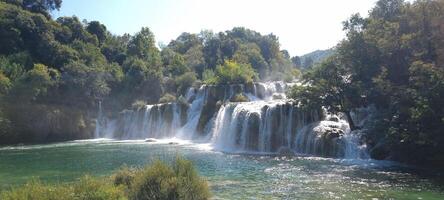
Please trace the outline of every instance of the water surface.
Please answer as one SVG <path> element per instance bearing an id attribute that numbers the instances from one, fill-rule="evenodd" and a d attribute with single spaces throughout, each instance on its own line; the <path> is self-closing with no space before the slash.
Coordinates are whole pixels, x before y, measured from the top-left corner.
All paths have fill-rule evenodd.
<path id="1" fill-rule="evenodd" d="M 140 166 L 151 162 L 156 159 L 171 161 L 176 155 L 180 155 L 194 162 L 200 174 L 209 180 L 215 199 L 375 199 L 444 199 L 444 189 L 438 180 L 417 175 L 410 172 L 417 171 L 387 162 L 352 160 L 330 159 L 315 157 L 296 157 L 288 158 L 275 156 L 253 155 L 234 155 L 211 151 L 205 144 L 199 145 L 185 143 L 169 145 L 168 142 L 148 143 L 140 141 L 86 140 L 52 144 L 0 148 L 0 188 L 4 189 L 14 185 L 22 184 L 34 177 L 50 183 L 66 182 L 75 180 L 86 173 L 97 176 L 104 176 L 110 174 L 124 164 L 131 166 Z"/>

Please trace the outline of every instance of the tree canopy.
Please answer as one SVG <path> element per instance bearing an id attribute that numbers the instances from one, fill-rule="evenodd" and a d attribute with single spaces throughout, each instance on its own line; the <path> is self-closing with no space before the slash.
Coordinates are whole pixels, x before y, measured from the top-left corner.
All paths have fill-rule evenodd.
<path id="1" fill-rule="evenodd" d="M 149 28 L 145 27 L 135 34 L 114 35 L 109 32 L 106 26 L 98 21 L 83 21 L 75 16 L 60 17 L 52 20 L 51 12 L 60 9 L 63 0 L 0 0 L 0 121 L 9 123 L 0 129 L 0 143 L 7 143 L 23 141 L 27 142 L 34 141 L 38 138 L 46 141 L 52 139 L 68 139 L 88 136 L 79 136 L 75 134 L 92 126 L 92 120 L 99 101 L 103 101 L 108 111 L 118 111 L 131 106 L 134 102 L 157 103 L 166 99 L 177 99 L 186 93 L 187 88 L 198 82 L 213 78 L 213 84 L 226 84 L 243 83 L 259 80 L 281 79 L 285 76 L 290 81 L 294 76 L 285 72 L 294 68 L 287 52 L 281 49 L 278 39 L 274 34 L 262 35 L 257 32 L 241 27 L 218 33 L 206 30 L 199 33 L 183 33 L 166 45 L 159 48 L 156 44 L 155 36 Z M 72 118 L 69 129 L 61 130 L 65 125 L 53 125 L 54 116 Z M 44 125 L 50 130 L 34 128 L 35 124 Z M 6 137 L 10 131 L 15 132 L 16 137 Z M 64 135 L 57 135 L 61 132 L 71 132 Z M 13 126 L 16 130 L 5 128 Z M 35 115 L 43 116 L 36 119 Z"/>
<path id="2" fill-rule="evenodd" d="M 375 123 L 368 132 L 368 141 L 373 147 L 371 153 L 376 158 L 390 158 L 408 162 L 421 163 L 433 163 L 444 164 L 443 152 L 444 137 L 442 133 L 444 126 L 444 105 L 442 100 L 444 96 L 444 1 L 438 0 L 420 0 L 412 2 L 406 2 L 402 0 L 379 0 L 371 11 L 369 17 L 363 18 L 357 14 L 353 15 L 350 19 L 344 22 L 344 29 L 346 33 L 346 39 L 337 45 L 334 56 L 304 74 L 304 86 L 295 87 L 291 92 L 291 96 L 308 106 L 313 103 L 326 106 L 330 111 L 349 113 L 354 109 L 373 105 L 377 107 L 378 113 Z"/>

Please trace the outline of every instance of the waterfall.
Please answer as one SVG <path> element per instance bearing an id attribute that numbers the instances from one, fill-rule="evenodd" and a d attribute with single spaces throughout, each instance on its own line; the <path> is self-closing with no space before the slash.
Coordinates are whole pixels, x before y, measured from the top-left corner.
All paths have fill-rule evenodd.
<path id="1" fill-rule="evenodd" d="M 97 133 L 106 132 L 97 135 L 120 139 L 171 138 L 177 138 L 208 143 L 216 150 L 225 152 L 244 153 L 283 153 L 315 155 L 330 157 L 357 158 L 368 158 L 366 147 L 361 141 L 360 133 L 351 132 L 347 122 L 342 115 L 334 115 L 326 113 L 322 108 L 315 110 L 303 109 L 290 100 L 286 99 L 285 92 L 290 86 L 283 82 L 267 82 L 248 85 L 231 85 L 219 86 L 203 85 L 198 88 L 190 88 L 186 94 L 186 102 L 149 105 L 136 110 L 126 110 L 120 113 L 120 116 L 104 129 L 99 119 L 96 127 Z M 229 102 L 237 94 L 247 95 L 250 102 Z M 101 106 L 99 102 L 99 116 L 102 116 Z"/>
<path id="2" fill-rule="evenodd" d="M 292 102 L 282 101 L 260 101 L 256 102 L 236 103 L 227 104 L 220 109 L 215 120 L 215 126 L 213 130 L 213 135 L 212 142 L 217 150 L 233 152 L 246 152 L 255 151 L 268 153 L 277 152 L 283 147 L 292 148 L 295 144 L 295 135 L 293 131 L 300 127 L 305 126 L 313 122 L 320 120 L 320 115 L 315 111 L 309 111 L 298 109 Z"/>
<path id="3" fill-rule="evenodd" d="M 178 130 L 178 135 L 176 135 L 180 138 L 187 139 L 191 139 L 195 136 L 194 134 L 200 118 L 204 104 L 208 94 L 208 91 L 205 86 L 201 86 L 194 98 L 196 98 L 192 102 L 191 106 L 187 113 L 187 122 L 184 127 L 183 127 Z"/>
<path id="4" fill-rule="evenodd" d="M 98 104 L 98 111 L 96 121 L 94 137 L 96 138 L 100 138 L 102 136 L 104 124 L 104 120 L 101 101 L 99 101 Z"/>

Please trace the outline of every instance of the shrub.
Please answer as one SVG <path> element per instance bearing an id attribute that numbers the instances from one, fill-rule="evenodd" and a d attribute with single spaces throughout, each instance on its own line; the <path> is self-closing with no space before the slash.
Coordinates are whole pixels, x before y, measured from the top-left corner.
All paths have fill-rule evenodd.
<path id="1" fill-rule="evenodd" d="M 206 70 L 203 74 L 203 78 L 207 84 L 240 84 L 251 83 L 257 78 L 257 74 L 251 66 L 250 64 L 238 63 L 234 61 L 225 61 L 225 63 L 216 67 L 215 73 L 210 70 Z"/>
<path id="2" fill-rule="evenodd" d="M 181 95 L 177 100 L 178 104 L 183 105 L 187 105 L 188 107 L 189 104 L 186 98 Z"/>
<path id="3" fill-rule="evenodd" d="M 203 79 L 204 83 L 209 84 L 214 84 L 216 83 L 216 79 L 214 71 L 210 69 L 206 69 L 202 74 L 202 81 Z"/>
<path id="4" fill-rule="evenodd" d="M 158 160 L 153 164 L 140 169 L 130 168 L 124 166 L 109 178 L 96 178 L 89 176 L 83 176 L 80 180 L 73 183 L 66 184 L 52 185 L 44 184 L 37 180 L 33 180 L 22 186 L 0 192 L 0 200 L 57 200 L 61 199 L 66 200 L 121 200 L 130 199 L 139 200 L 162 199 L 204 200 L 211 198 L 207 181 L 199 177 L 191 162 L 177 157 L 174 163 L 170 166 Z"/>
<path id="5" fill-rule="evenodd" d="M 244 96 L 246 95 L 240 94 L 238 94 L 234 96 L 231 100 L 231 102 L 247 102 L 249 101 L 248 97 Z"/>
<path id="6" fill-rule="evenodd" d="M 152 165 L 143 169 L 136 174 L 134 181 L 131 185 L 130 199 L 173 199 L 198 200 L 209 199 L 210 195 L 209 188 L 207 182 L 199 177 L 191 162 L 180 158 L 177 158 L 171 167 L 160 161 L 157 161 Z"/>
<path id="7" fill-rule="evenodd" d="M 126 166 L 123 166 L 122 168 L 112 175 L 112 178 L 114 185 L 119 186 L 119 185 L 123 185 L 127 187 L 128 189 L 131 185 L 131 184 L 134 180 L 136 172 L 136 169 L 130 168 Z"/>
<path id="8" fill-rule="evenodd" d="M 20 187 L 14 188 L 7 191 L 3 191 L 0 195 L 0 199 L 5 200 L 45 200 L 68 199 L 73 199 L 73 195 L 70 195 L 71 192 L 68 187 L 64 187 L 60 186 L 59 187 L 43 185 L 39 180 L 33 180 Z"/>
<path id="9" fill-rule="evenodd" d="M 159 99 L 159 103 L 165 103 L 174 102 L 176 101 L 176 97 L 173 95 L 168 93 L 167 92 L 164 96 Z"/>
<path id="10" fill-rule="evenodd" d="M 72 186 L 72 192 L 75 197 L 74 199 L 97 200 L 116 200 L 127 199 L 123 189 L 123 186 L 114 186 L 109 179 L 104 179 L 94 178 L 90 176 L 85 176 L 82 178 Z M 61 199 L 63 198 L 58 198 Z"/>
<path id="11" fill-rule="evenodd" d="M 7 76 L 4 75 L 2 71 L 0 71 L 0 97 L 3 94 L 7 94 L 9 90 L 12 86 L 12 84 L 10 80 Z"/>
<path id="12" fill-rule="evenodd" d="M 195 81 L 197 80 L 196 75 L 194 72 L 188 72 L 181 75 L 176 78 L 177 92 L 179 94 L 185 94 L 187 89 L 192 86 Z"/>
<path id="13" fill-rule="evenodd" d="M 132 105 L 132 109 L 137 110 L 143 108 L 146 104 L 147 106 L 147 102 L 142 100 L 137 100 L 133 102 Z"/>
<path id="14" fill-rule="evenodd" d="M 21 187 L 13 188 L 0 194 L 0 199 L 5 200 L 57 200 L 61 199 L 68 200 L 74 199 L 95 200 L 119 200 L 126 199 L 124 192 L 123 187 L 117 187 L 107 181 L 107 179 L 99 179 L 88 176 L 85 176 L 77 182 L 71 184 L 51 185 L 46 185 L 37 180 L 32 180 Z"/>

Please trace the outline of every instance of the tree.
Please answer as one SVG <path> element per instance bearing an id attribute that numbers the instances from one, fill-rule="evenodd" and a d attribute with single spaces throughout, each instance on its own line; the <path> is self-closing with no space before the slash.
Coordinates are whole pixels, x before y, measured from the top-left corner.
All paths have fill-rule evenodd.
<path id="1" fill-rule="evenodd" d="M 326 106 L 330 111 L 347 113 L 352 110 L 374 104 L 378 111 L 372 126 L 368 126 L 364 132 L 370 147 L 372 156 L 378 158 L 385 158 L 391 155 L 392 159 L 415 164 L 423 164 L 444 165 L 443 146 L 444 138 L 440 132 L 444 126 L 444 119 L 442 99 L 444 92 L 444 75 L 442 59 L 444 51 L 442 46 L 444 37 L 441 31 L 444 26 L 444 5 L 443 1 L 433 0 L 415 1 L 411 3 L 400 0 L 379 0 L 366 19 L 356 14 L 343 24 L 346 32 L 346 39 L 339 43 L 334 58 L 326 61 L 303 74 L 304 86 L 296 86 L 289 95 L 293 97 L 303 105 Z"/>
<path id="2" fill-rule="evenodd" d="M 0 98 L 3 95 L 8 93 L 12 85 L 10 79 L 4 75 L 2 71 L 0 71 Z"/>
<path id="3" fill-rule="evenodd" d="M 179 76 L 190 70 L 185 66 L 185 62 L 183 56 L 177 53 L 176 53 L 169 48 L 163 48 L 161 54 L 162 60 L 164 68 L 164 74 L 167 76 Z"/>
<path id="4" fill-rule="evenodd" d="M 254 69 L 254 70 L 258 72 L 260 78 L 266 78 L 269 72 L 269 67 L 267 62 L 265 61 L 260 52 L 260 48 L 255 44 L 254 43 L 250 43 L 245 45 L 241 45 L 239 49 L 236 52 L 233 57 L 233 60 L 239 63 L 247 64 L 251 65 Z"/>
<path id="5" fill-rule="evenodd" d="M 144 27 L 143 29 L 134 36 L 133 36 L 129 42 L 128 47 L 128 55 L 131 56 L 135 56 L 147 62 L 153 67 L 157 69 L 159 69 L 161 62 L 160 52 L 159 51 L 155 45 L 155 39 L 153 34 L 150 30 L 149 28 Z"/>
<path id="6" fill-rule="evenodd" d="M 14 86 L 13 90 L 13 95 L 24 102 L 28 101 L 32 101 L 37 99 L 37 97 L 46 95 L 50 87 L 56 85 L 60 78 L 60 74 L 57 70 L 51 69 L 46 66 L 42 64 L 34 64 L 33 69 L 26 72 L 18 81 Z"/>
<path id="7" fill-rule="evenodd" d="M 202 44 L 202 40 L 196 34 L 192 34 L 184 32 L 175 40 L 171 41 L 172 42 L 168 44 L 168 47 L 172 49 L 176 52 L 181 54 L 185 54 L 188 50 L 194 47 Z"/>
<path id="8" fill-rule="evenodd" d="M 234 61 L 225 61 L 223 65 L 220 65 L 216 67 L 215 75 L 213 80 L 210 80 L 211 83 L 218 84 L 239 84 L 252 83 L 254 79 L 256 79 L 257 75 L 256 73 L 251 66 L 252 65 L 246 64 L 241 64 L 237 63 Z"/>
<path id="9" fill-rule="evenodd" d="M 203 72 L 206 65 L 204 58 L 203 51 L 202 53 L 203 46 L 201 45 L 196 45 L 198 46 L 194 46 L 187 51 L 184 55 L 185 64 L 191 69 L 200 77 Z"/>
<path id="10" fill-rule="evenodd" d="M 50 12 L 54 10 L 59 10 L 61 6 L 62 2 L 62 0 L 3 0 L 1 1 L 19 6 L 20 6 L 24 9 L 29 11 L 43 14 L 48 18 L 50 18 Z"/>
<path id="11" fill-rule="evenodd" d="M 302 65 L 304 68 L 308 68 L 312 67 L 314 63 L 312 58 L 310 57 L 306 57 L 308 58 L 304 59 L 304 61 Z"/>
<path id="12" fill-rule="evenodd" d="M 293 64 L 293 66 L 297 68 L 301 68 L 302 64 L 301 65 L 301 60 L 299 56 L 295 56 L 291 58 L 291 60 Z"/>
<path id="13" fill-rule="evenodd" d="M 184 96 L 187 94 L 185 94 L 188 88 L 190 88 L 196 81 L 197 80 L 196 75 L 194 72 L 188 72 L 181 75 L 176 78 L 177 92 L 177 93 L 182 95 Z"/>
<path id="14" fill-rule="evenodd" d="M 97 21 L 92 21 L 90 22 L 89 22 L 86 28 L 87 31 L 92 34 L 96 36 L 99 42 L 99 44 L 104 44 L 102 43 L 106 40 L 108 32 L 107 31 L 106 26 Z"/>
<path id="15" fill-rule="evenodd" d="M 314 109 L 325 107 L 329 112 L 336 113 L 342 112 L 346 114 L 351 130 L 357 129 L 351 117 L 351 112 L 356 104 L 353 104 L 360 101 L 359 91 L 350 83 L 350 76 L 347 69 L 343 68 L 338 61 L 333 57 L 328 59 L 312 70 L 306 73 L 303 78 L 305 82 L 300 86 L 296 86 L 289 92 L 289 96 L 300 102 L 302 106 Z"/>

